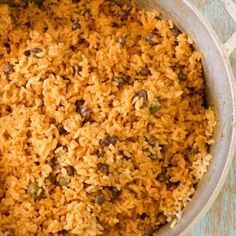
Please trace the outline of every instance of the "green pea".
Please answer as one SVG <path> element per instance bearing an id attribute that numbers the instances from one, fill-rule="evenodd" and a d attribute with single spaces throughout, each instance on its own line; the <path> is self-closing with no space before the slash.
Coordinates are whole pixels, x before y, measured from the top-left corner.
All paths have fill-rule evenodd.
<path id="1" fill-rule="evenodd" d="M 61 186 L 66 186 L 70 183 L 69 179 L 65 178 L 66 177 L 61 177 L 59 180 L 60 187 Z"/>
<path id="2" fill-rule="evenodd" d="M 40 199 L 42 197 L 43 193 L 43 189 L 40 187 L 39 186 L 37 182 L 35 182 L 31 183 L 28 187 L 28 194 L 34 199 Z"/>
<path id="3" fill-rule="evenodd" d="M 152 115 L 156 113 L 156 112 L 160 110 L 161 106 L 161 105 L 158 101 L 156 104 L 151 106 L 150 108 L 149 106 L 149 111 L 151 115 L 152 113 Z"/>
<path id="4" fill-rule="evenodd" d="M 187 75 L 185 73 L 181 72 L 180 72 L 178 76 L 179 80 L 182 81 L 186 80 L 187 79 Z"/>
<path id="5" fill-rule="evenodd" d="M 105 202 L 105 196 L 102 194 L 100 194 L 96 196 L 95 200 L 96 204 L 101 205 Z"/>

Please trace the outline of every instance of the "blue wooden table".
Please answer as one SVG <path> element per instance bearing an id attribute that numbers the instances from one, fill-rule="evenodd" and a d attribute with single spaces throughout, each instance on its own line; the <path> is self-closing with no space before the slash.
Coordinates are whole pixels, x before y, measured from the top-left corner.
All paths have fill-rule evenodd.
<path id="1" fill-rule="evenodd" d="M 191 231 L 189 234 L 191 236 L 236 236 L 236 156 L 227 179 L 223 188 L 216 201 L 209 212 L 202 219 Z M 232 50 L 236 47 L 236 0 L 187 0 L 197 7 L 208 20 L 211 24 L 213 28 L 217 33 L 220 39 L 229 49 L 230 58 L 232 67 L 234 72 L 235 80 L 236 78 L 236 50 Z"/>

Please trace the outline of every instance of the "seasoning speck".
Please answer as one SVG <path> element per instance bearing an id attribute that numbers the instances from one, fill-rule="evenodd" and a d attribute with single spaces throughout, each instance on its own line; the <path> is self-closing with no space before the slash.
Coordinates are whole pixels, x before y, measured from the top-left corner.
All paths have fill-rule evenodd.
<path id="1" fill-rule="evenodd" d="M 143 220 L 147 218 L 149 216 L 145 213 L 142 213 L 140 216 L 141 219 Z"/>
<path id="2" fill-rule="evenodd" d="M 106 138 L 100 141 L 100 144 L 103 146 L 109 146 L 111 143 L 114 147 L 115 146 L 118 140 L 119 139 L 115 136 L 107 136 Z"/>
<path id="3" fill-rule="evenodd" d="M 165 173 L 160 173 L 156 178 L 157 181 L 161 182 L 165 182 L 167 179 L 167 177 Z"/>
<path id="4" fill-rule="evenodd" d="M 12 110 L 11 106 L 7 105 L 6 107 L 6 111 L 9 113 L 13 112 L 12 111 Z"/>
<path id="5" fill-rule="evenodd" d="M 185 81 L 187 79 L 187 75 L 181 71 L 178 75 L 178 79 L 181 81 Z"/>
<path id="6" fill-rule="evenodd" d="M 100 194 L 96 196 L 95 201 L 96 204 L 101 205 L 105 202 L 105 196 L 102 194 Z"/>
<path id="7" fill-rule="evenodd" d="M 131 158 L 129 157 L 126 155 L 125 155 L 124 151 L 120 150 L 119 153 L 119 155 L 121 155 L 123 159 L 128 160 Z"/>
<path id="8" fill-rule="evenodd" d="M 84 100 L 80 99 L 81 100 L 76 100 L 75 104 L 76 108 L 77 110 L 78 108 L 78 111 L 76 110 L 78 113 L 80 111 L 80 107 L 86 102 Z"/>
<path id="9" fill-rule="evenodd" d="M 169 182 L 168 180 L 167 185 L 168 190 L 171 190 L 172 191 L 178 187 L 179 183 L 180 182 Z"/>
<path id="10" fill-rule="evenodd" d="M 15 71 L 14 68 L 15 67 L 11 64 L 9 63 L 7 64 L 6 64 L 3 70 L 5 74 L 9 74 Z"/>
<path id="11" fill-rule="evenodd" d="M 115 77 L 113 80 L 119 84 L 123 84 L 124 82 L 124 81 L 123 77 Z"/>
<path id="12" fill-rule="evenodd" d="M 111 193 L 112 191 L 112 196 L 116 198 L 120 196 L 121 194 L 121 190 L 118 190 L 116 187 L 112 186 L 111 188 L 110 186 Z"/>
<path id="13" fill-rule="evenodd" d="M 147 34 L 146 38 L 146 42 L 150 44 L 151 46 L 155 46 L 157 43 L 153 41 L 154 36 L 153 33 L 148 33 L 150 34 Z"/>
<path id="14" fill-rule="evenodd" d="M 116 136 L 111 136 L 112 137 L 109 137 L 110 142 L 114 147 L 116 143 L 117 143 L 118 139 Z"/>
<path id="15" fill-rule="evenodd" d="M 150 159 L 154 161 L 158 159 L 157 155 L 155 154 L 151 154 L 149 157 Z"/>
<path id="16" fill-rule="evenodd" d="M 84 44 L 86 42 L 85 38 L 80 37 L 78 40 L 78 44 Z"/>
<path id="17" fill-rule="evenodd" d="M 137 96 L 140 98 L 143 98 L 143 102 L 146 103 L 148 100 L 148 95 L 146 90 L 141 90 L 137 92 Z"/>
<path id="18" fill-rule="evenodd" d="M 157 138 L 155 136 L 151 135 L 148 141 L 149 145 L 152 145 L 150 146 L 155 147 L 157 143 Z"/>
<path id="19" fill-rule="evenodd" d="M 118 43 L 122 46 L 124 46 L 126 43 L 126 38 L 122 36 L 118 37 Z"/>
<path id="20" fill-rule="evenodd" d="M 157 217 L 157 221 L 161 224 L 159 225 L 163 225 L 168 222 L 167 221 L 166 217 L 163 213 L 159 213 Z"/>
<path id="21" fill-rule="evenodd" d="M 146 41 L 149 42 L 151 41 L 154 35 L 152 33 L 148 33 L 146 37 Z"/>
<path id="22" fill-rule="evenodd" d="M 58 130 L 60 135 L 66 135 L 67 133 L 67 132 L 62 124 L 59 124 L 58 126 Z"/>
<path id="23" fill-rule="evenodd" d="M 39 54 L 44 51 L 40 48 L 36 48 L 38 47 L 35 48 L 30 50 L 31 54 L 31 55 L 36 56 L 38 55 L 36 54 Z"/>
<path id="24" fill-rule="evenodd" d="M 72 28 L 73 32 L 74 31 L 81 28 L 81 25 L 77 22 L 75 23 L 73 23 Z"/>
<path id="25" fill-rule="evenodd" d="M 91 117 L 91 110 L 86 106 L 82 106 L 80 109 L 80 114 L 84 120 L 87 121 L 85 122 L 90 121 Z"/>
<path id="26" fill-rule="evenodd" d="M 32 22 L 29 21 L 25 22 L 25 27 L 26 25 L 29 29 L 31 27 L 31 23 Z"/>
<path id="27" fill-rule="evenodd" d="M 34 0 L 34 1 L 38 6 L 42 6 L 44 1 L 45 0 Z"/>
<path id="28" fill-rule="evenodd" d="M 28 0 L 22 0 L 19 5 L 19 7 L 26 8 L 28 5 Z"/>
<path id="29" fill-rule="evenodd" d="M 84 16 L 89 13 L 89 9 L 85 8 L 81 8 L 83 9 L 80 9 L 79 14 L 82 16 Z"/>
<path id="30" fill-rule="evenodd" d="M 94 151 L 93 155 L 97 155 L 98 158 L 103 157 L 105 155 L 105 151 L 100 149 L 98 149 Z"/>
<path id="31" fill-rule="evenodd" d="M 30 50 L 26 50 L 25 52 L 24 50 L 24 54 L 27 58 L 28 57 L 31 55 L 31 51 Z"/>
<path id="32" fill-rule="evenodd" d="M 145 235 L 149 236 L 153 236 L 155 232 L 156 229 L 150 225 L 149 227 L 148 225 L 145 231 Z"/>
<path id="33" fill-rule="evenodd" d="M 75 168 L 72 166 L 67 166 L 66 168 L 68 176 L 74 176 L 75 172 Z"/>
<path id="34" fill-rule="evenodd" d="M 128 14 L 127 11 L 123 10 L 121 10 L 119 11 L 119 15 L 121 19 L 122 20 L 126 20 L 128 18 Z"/>
<path id="35" fill-rule="evenodd" d="M 68 236 L 69 235 L 67 230 L 62 230 L 58 232 L 59 236 Z"/>
<path id="36" fill-rule="evenodd" d="M 172 34 L 176 37 L 180 34 L 181 34 L 181 32 L 175 25 L 171 30 Z"/>
<path id="37" fill-rule="evenodd" d="M 109 166 L 107 164 L 99 163 L 98 166 L 99 171 L 107 175 L 108 173 L 109 175 Z"/>
<path id="38" fill-rule="evenodd" d="M 141 75 L 146 76 L 150 74 L 151 73 L 148 67 L 146 65 L 140 72 Z"/>
<path id="39" fill-rule="evenodd" d="M 10 44 L 7 42 L 6 42 L 3 44 L 5 48 L 9 50 L 10 48 Z"/>
<path id="40" fill-rule="evenodd" d="M 100 144 L 103 146 L 109 146 L 110 144 L 110 142 L 108 138 L 106 138 L 102 140 L 101 139 Z"/>
<path id="41" fill-rule="evenodd" d="M 129 82 L 129 77 L 127 76 L 121 76 L 117 77 L 114 77 L 113 79 L 117 84 L 118 82 L 118 86 L 121 87 Z"/>
<path id="42" fill-rule="evenodd" d="M 49 160 L 48 164 L 52 167 L 55 167 L 57 164 L 57 159 L 54 157 L 53 157 Z"/>
<path id="43" fill-rule="evenodd" d="M 56 180 L 56 175 L 52 173 L 48 176 L 48 178 L 53 185 L 55 185 L 57 181 Z"/>
<path id="44" fill-rule="evenodd" d="M 82 71 L 82 67 L 77 64 L 76 63 L 73 67 L 74 76 L 76 74 L 80 74 L 78 73 Z"/>

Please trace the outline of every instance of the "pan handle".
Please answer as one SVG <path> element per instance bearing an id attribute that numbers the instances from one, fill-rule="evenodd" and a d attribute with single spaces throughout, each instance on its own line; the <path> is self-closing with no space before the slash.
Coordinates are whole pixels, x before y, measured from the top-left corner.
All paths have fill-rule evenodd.
<path id="1" fill-rule="evenodd" d="M 236 50 L 236 32 L 234 32 L 228 40 L 223 44 L 223 48 L 226 56 L 230 59 L 231 54 Z M 233 0 L 220 0 L 221 4 L 224 6 L 228 13 L 231 17 L 234 22 L 236 23 L 236 2 Z M 236 107 L 236 80 L 235 78 L 232 82 L 232 86 L 234 90 L 235 105 Z M 234 73 L 234 74 L 236 78 L 236 63 L 233 65 L 232 63 L 232 69 Z M 233 125 L 236 129 L 236 114 L 234 114 L 234 118 Z"/>
<path id="2" fill-rule="evenodd" d="M 226 55 L 230 56 L 231 52 L 232 54 L 233 52 L 236 48 L 236 31 L 230 38 L 229 40 L 228 38 L 228 41 L 224 43 L 224 48 Z M 235 22 L 236 24 L 236 21 Z"/>
<path id="3" fill-rule="evenodd" d="M 234 93 L 234 97 L 235 105 L 236 107 L 236 64 L 234 61 L 233 63 L 232 57 L 230 57 L 232 53 L 236 50 L 236 32 L 232 34 L 232 35 L 228 40 L 228 41 L 223 44 L 223 48 L 226 55 L 226 57 L 228 57 L 232 64 L 231 68 L 235 78 L 232 82 L 233 89 Z M 234 116 L 234 120 L 233 124 L 236 128 L 236 113 Z M 234 4 L 235 6 L 235 16 L 236 14 L 236 4 Z M 236 17 L 235 19 L 235 24 L 236 22 Z"/>
<path id="4" fill-rule="evenodd" d="M 231 17 L 234 22 L 236 23 L 236 2 L 235 4 L 234 0 L 220 0 L 221 4 L 224 6 L 228 13 Z M 236 48 L 236 31 L 230 38 L 226 43 L 225 41 L 224 48 L 225 52 L 227 56 L 231 56 L 230 55 Z"/>

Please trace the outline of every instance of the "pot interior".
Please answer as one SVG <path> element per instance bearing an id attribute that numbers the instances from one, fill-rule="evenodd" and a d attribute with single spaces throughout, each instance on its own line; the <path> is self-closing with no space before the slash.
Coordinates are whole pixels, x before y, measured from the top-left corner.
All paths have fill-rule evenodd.
<path id="1" fill-rule="evenodd" d="M 217 115 L 217 125 L 214 136 L 215 144 L 211 146 L 210 152 L 214 157 L 212 161 L 208 172 L 203 178 L 198 185 L 197 190 L 192 200 L 184 210 L 184 216 L 172 230 L 168 225 L 162 228 L 159 235 L 166 235 L 170 236 L 184 234 L 195 221 L 203 214 L 207 211 L 217 195 L 229 168 L 232 157 L 231 153 L 234 139 L 234 134 L 232 125 L 234 120 L 233 114 L 234 110 L 234 104 L 231 80 L 231 74 L 228 68 L 228 63 L 223 54 L 216 38 L 210 27 L 201 18 L 197 10 L 192 8 L 186 1 L 172 0 L 137 0 L 140 7 L 149 10 L 157 10 L 161 12 L 163 18 L 167 18 L 172 19 L 175 24 L 181 29 L 189 34 L 194 39 L 195 45 L 204 55 L 205 59 L 203 63 L 205 77 L 206 91 L 206 96 L 207 104 L 213 107 L 214 110 Z"/>

